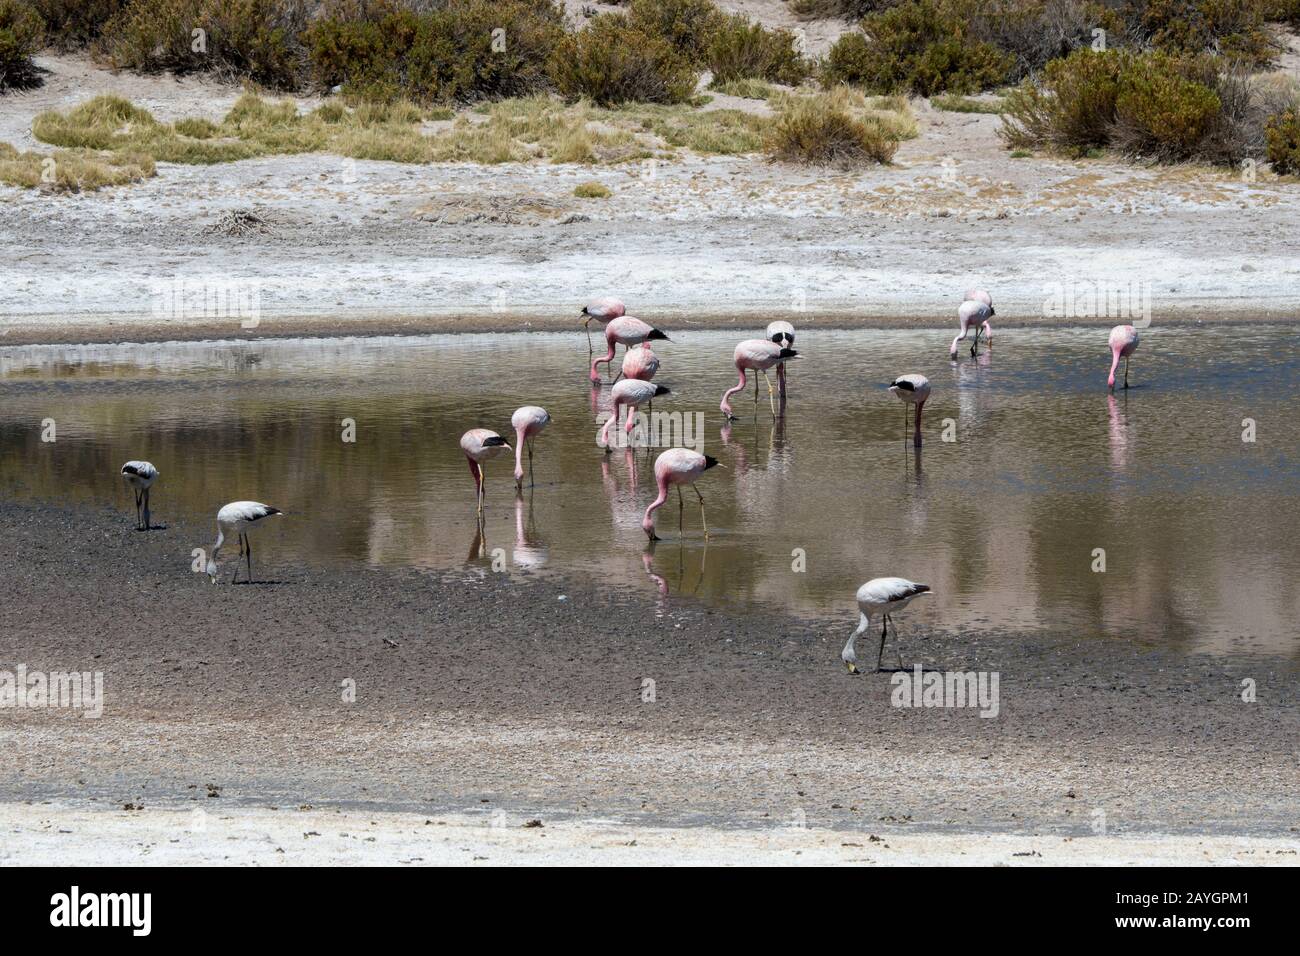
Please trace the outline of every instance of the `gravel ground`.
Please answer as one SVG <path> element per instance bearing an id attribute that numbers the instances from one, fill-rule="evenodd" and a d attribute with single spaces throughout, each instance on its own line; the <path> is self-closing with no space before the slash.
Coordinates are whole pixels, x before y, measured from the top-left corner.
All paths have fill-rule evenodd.
<path id="1" fill-rule="evenodd" d="M 1247 835 L 1294 839 L 1298 777 L 1294 749 L 1300 721 L 1294 665 L 1268 658 L 1223 660 L 1141 651 L 1045 633 L 1011 634 L 974 643 L 953 632 L 908 647 L 908 666 L 999 672 L 1001 712 L 991 720 L 972 709 L 904 709 L 891 706 L 891 675 L 846 676 L 837 654 L 852 623 L 724 614 L 690 601 L 595 589 L 587 582 L 277 566 L 274 554 L 258 552 L 265 584 L 214 587 L 189 570 L 190 550 L 209 536 L 201 527 L 132 532 L 133 515 L 0 504 L 0 536 L 11 563 L 0 584 L 0 628 L 9 669 L 103 671 L 104 716 L 89 720 L 70 710 L 0 709 L 0 739 L 12 756 L 0 771 L 0 798 L 102 808 L 323 806 L 375 812 L 509 813 L 575 821 L 612 817 L 643 827 L 765 828 L 797 822 L 824 829 L 1089 835 L 1103 823 L 1109 834 Z M 1240 700 L 1243 678 L 1256 681 L 1258 702 Z M 645 678 L 654 680 L 654 702 L 642 701 Z M 355 703 L 342 700 L 347 680 L 355 681 Z"/>

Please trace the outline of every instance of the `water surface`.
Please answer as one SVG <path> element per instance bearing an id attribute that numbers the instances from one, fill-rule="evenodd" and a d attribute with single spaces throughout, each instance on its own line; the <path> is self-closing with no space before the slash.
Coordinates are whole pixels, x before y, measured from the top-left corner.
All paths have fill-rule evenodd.
<path id="1" fill-rule="evenodd" d="M 780 607 L 853 625 L 853 591 L 866 578 L 895 573 L 931 584 L 936 595 L 910 610 L 903 633 L 941 626 L 975 634 L 1009 629 L 1219 653 L 1247 650 L 1297 655 L 1300 611 L 1300 424 L 1295 393 L 1300 367 L 1291 326 L 1223 326 L 1143 330 L 1129 392 L 1108 396 L 1105 329 L 1001 330 L 993 352 L 948 362 L 945 331 L 800 331 L 785 416 L 774 422 L 763 390 L 756 413 L 751 391 L 733 401 L 742 419 L 725 428 L 717 401 L 735 379 L 730 350 L 747 332 L 677 332 L 657 350 L 664 364 L 657 380 L 674 390 L 655 410 L 703 414 L 705 451 L 723 462 L 700 481 L 712 537 L 705 543 L 689 490 L 680 538 L 676 495 L 659 515 L 661 542 L 649 551 L 639 520 L 654 491 L 652 449 L 603 455 L 594 440 L 610 392 L 588 386 L 586 338 L 577 333 L 0 348 L 0 492 L 17 498 L 119 506 L 129 528 L 134 506 L 116 473 L 127 458 L 150 459 L 163 473 L 153 497 L 154 519 L 210 522 L 219 505 L 242 497 L 265 501 L 293 514 L 256 539 L 266 569 L 290 563 L 431 568 L 527 569 L 580 574 L 669 596 L 687 592 L 724 607 Z M 489 463 L 486 533 L 477 531 L 472 480 L 457 444 L 462 431 L 480 425 L 508 434 L 510 413 L 521 404 L 543 404 L 555 422 L 536 444 L 537 487 L 516 497 L 508 460 Z M 925 411 L 925 447 L 918 454 L 903 439 L 902 407 L 882 386 L 904 371 L 927 374 L 935 389 Z M 189 547 L 211 544 L 199 539 L 178 554 L 178 575 L 189 574 Z M 356 442 L 342 441 L 344 418 L 356 421 Z M 55 421 L 56 442 L 41 441 L 46 419 Z M 1242 441 L 1245 419 L 1255 422 L 1255 442 Z"/>

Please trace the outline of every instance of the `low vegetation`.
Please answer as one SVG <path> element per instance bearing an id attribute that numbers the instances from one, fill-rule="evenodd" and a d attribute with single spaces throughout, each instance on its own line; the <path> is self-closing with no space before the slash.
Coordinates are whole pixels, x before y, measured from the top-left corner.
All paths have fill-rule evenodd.
<path id="1" fill-rule="evenodd" d="M 573 195 L 578 198 L 593 199 L 600 199 L 609 198 L 612 194 L 608 187 L 597 181 L 589 181 L 580 184 L 574 188 Z"/>
<path id="2" fill-rule="evenodd" d="M 40 47 L 44 33 L 44 21 L 31 6 L 19 0 L 0 0 L 0 91 L 11 88 L 23 88 L 34 84 L 39 74 L 31 57 Z"/>
<path id="3" fill-rule="evenodd" d="M 942 111 L 964 113 L 993 114 L 1002 114 L 1006 108 L 1005 102 L 1002 98 L 990 99 L 977 99 L 966 96 L 951 94 L 941 94 L 930 99 L 930 105 L 934 108 Z"/>
<path id="4" fill-rule="evenodd" d="M 1266 155 L 1273 169 L 1281 175 L 1300 175 L 1300 108 L 1291 108 L 1280 112 L 1270 119 L 1266 129 Z"/>
<path id="5" fill-rule="evenodd" d="M 560 93 L 571 100 L 586 98 L 602 106 L 631 102 L 662 103 L 684 103 L 694 94 L 697 79 L 690 62 L 664 38 L 645 33 L 623 14 L 611 13 L 594 17 L 584 30 L 564 36 L 551 55 L 548 68 L 551 77 Z"/>
<path id="6" fill-rule="evenodd" d="M 1229 165 L 1264 156 L 1270 118 L 1295 102 L 1295 92 L 1288 87 L 1273 87 L 1251 79 L 1247 72 L 1204 55 L 1181 57 L 1166 53 L 1102 52 L 1082 50 L 1049 64 L 1039 82 L 1027 82 L 1008 95 L 1002 137 L 1009 146 L 1019 148 L 1048 148 L 1080 156 L 1096 149 L 1113 149 L 1144 161 L 1196 161 Z"/>
<path id="7" fill-rule="evenodd" d="M 93 191 L 103 187 L 136 182 L 155 175 L 155 164 L 149 156 L 132 151 L 100 152 L 89 150 L 62 150 L 51 153 L 21 152 L 8 143 L 0 143 L 0 181 L 7 184 L 56 192 L 74 192 Z"/>
<path id="8" fill-rule="evenodd" d="M 917 135 L 916 121 L 904 103 L 902 111 L 883 108 L 857 91 L 842 86 L 828 92 L 809 95 L 791 95 L 785 98 L 768 136 L 767 153 L 775 161 L 814 165 L 828 165 L 846 168 L 891 162 L 900 142 Z"/>

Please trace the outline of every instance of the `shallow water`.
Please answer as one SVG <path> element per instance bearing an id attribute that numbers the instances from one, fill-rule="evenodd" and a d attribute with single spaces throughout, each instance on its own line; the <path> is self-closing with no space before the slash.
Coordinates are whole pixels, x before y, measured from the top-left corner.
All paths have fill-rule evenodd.
<path id="1" fill-rule="evenodd" d="M 730 350 L 748 332 L 676 332 L 656 350 L 664 365 L 656 380 L 673 389 L 654 410 L 703 414 L 705 450 L 723 463 L 700 479 L 711 536 L 703 540 L 694 495 L 686 491 L 685 537 L 679 536 L 676 494 L 659 514 L 660 544 L 648 551 L 640 517 L 654 495 L 653 450 L 601 452 L 594 441 L 610 390 L 591 391 L 583 333 L 9 348 L 0 350 L 0 492 L 19 498 L 116 505 L 129 529 L 134 505 L 116 473 L 127 458 L 150 459 L 162 473 L 152 498 L 155 524 L 182 519 L 209 523 L 220 504 L 243 497 L 265 501 L 292 514 L 254 537 L 255 559 L 270 577 L 288 562 L 370 566 L 522 568 L 579 573 L 661 594 L 690 593 L 715 604 L 784 607 L 853 627 L 855 587 L 870 577 L 894 573 L 931 584 L 935 592 L 900 619 L 903 638 L 935 626 L 976 633 L 1010 629 L 1221 653 L 1245 650 L 1300 654 L 1300 484 L 1297 353 L 1292 326 L 1222 326 L 1143 329 L 1128 392 L 1108 397 L 1105 329 L 1000 330 L 993 351 L 949 363 L 946 331 L 800 331 L 785 416 L 774 423 L 764 391 L 734 397 L 740 420 L 724 428 L 718 398 L 735 380 Z M 485 541 L 477 533 L 473 484 L 457 440 L 471 426 L 493 427 L 510 440 L 509 415 L 521 404 L 543 404 L 554 423 L 535 443 L 537 486 L 516 498 L 508 459 L 489 462 Z M 904 371 L 926 374 L 935 388 L 924 412 L 925 448 L 918 453 L 903 441 L 903 408 L 883 386 Z M 190 548 L 211 545 L 198 539 L 177 555 L 178 575 L 189 575 Z M 343 442 L 341 421 L 356 420 L 356 442 Z M 45 419 L 54 419 L 57 441 L 41 441 Z M 1243 441 L 1243 418 L 1256 422 L 1256 441 Z M 1105 551 L 1105 572 L 1094 572 L 1095 548 Z"/>

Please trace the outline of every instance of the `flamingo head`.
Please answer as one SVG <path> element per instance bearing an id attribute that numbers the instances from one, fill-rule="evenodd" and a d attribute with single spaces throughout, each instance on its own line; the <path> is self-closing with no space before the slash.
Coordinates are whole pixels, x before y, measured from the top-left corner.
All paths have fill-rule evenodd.
<path id="1" fill-rule="evenodd" d="M 215 560 L 209 559 L 206 568 L 206 572 L 209 577 L 211 583 L 215 585 L 217 582 L 217 566 Z"/>
<path id="2" fill-rule="evenodd" d="M 647 516 L 643 519 L 642 526 L 643 530 L 647 533 L 648 537 L 651 542 L 659 540 L 655 532 L 655 525 L 652 517 Z"/>

